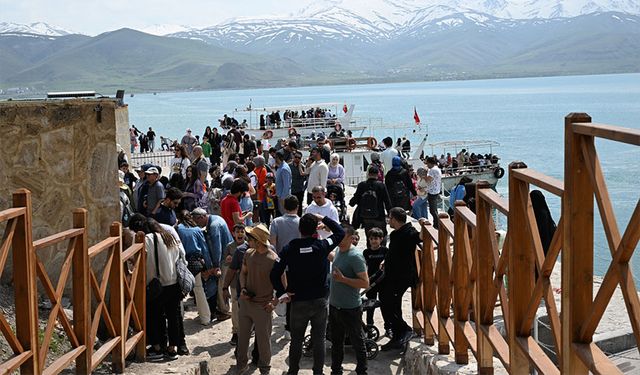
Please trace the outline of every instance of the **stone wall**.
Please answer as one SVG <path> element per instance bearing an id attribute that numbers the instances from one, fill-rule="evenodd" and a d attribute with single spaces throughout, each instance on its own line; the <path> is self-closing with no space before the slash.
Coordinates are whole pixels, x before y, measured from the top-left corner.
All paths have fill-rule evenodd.
<path id="1" fill-rule="evenodd" d="M 74 99 L 69 100 L 9 101 L 0 103 L 0 149 L 2 153 L 0 160 L 0 210 L 12 206 L 12 192 L 19 188 L 27 188 L 32 192 L 33 212 L 33 236 L 34 240 L 68 229 L 72 226 L 72 210 L 81 207 L 88 209 L 89 241 L 90 246 L 107 237 L 110 223 L 119 219 L 119 202 L 117 186 L 117 136 L 124 133 L 128 127 L 128 107 L 119 107 L 114 99 Z M 58 274 L 67 244 L 56 248 L 45 249 L 39 254 L 51 275 Z M 101 108 L 99 117 L 97 108 Z"/>

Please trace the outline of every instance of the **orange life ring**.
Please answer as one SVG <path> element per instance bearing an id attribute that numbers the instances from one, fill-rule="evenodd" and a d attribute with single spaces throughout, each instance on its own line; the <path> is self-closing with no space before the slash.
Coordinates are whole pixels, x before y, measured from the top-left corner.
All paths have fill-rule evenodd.
<path id="1" fill-rule="evenodd" d="M 367 140 L 367 145 L 370 150 L 374 150 L 377 146 L 378 144 L 377 139 L 373 137 L 369 137 Z"/>
<path id="2" fill-rule="evenodd" d="M 268 130 L 263 133 L 263 139 L 271 139 L 273 136 L 273 132 L 270 130 Z"/>
<path id="3" fill-rule="evenodd" d="M 349 137 L 347 146 L 348 150 L 352 150 L 356 148 L 356 140 L 352 138 L 350 138 Z"/>

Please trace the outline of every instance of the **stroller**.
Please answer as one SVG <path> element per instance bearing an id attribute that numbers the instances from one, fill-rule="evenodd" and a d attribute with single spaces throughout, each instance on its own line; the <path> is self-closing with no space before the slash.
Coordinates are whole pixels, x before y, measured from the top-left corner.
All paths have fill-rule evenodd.
<path id="1" fill-rule="evenodd" d="M 367 325 L 362 321 L 362 327 L 365 334 L 364 342 L 366 353 L 366 358 L 369 360 L 373 359 L 378 355 L 379 347 L 376 341 L 380 338 L 380 330 L 374 325 Z M 382 281 L 384 277 L 384 271 L 380 270 L 370 277 L 371 282 L 369 287 L 361 292 L 361 296 L 363 296 Z M 363 312 L 372 311 L 381 306 L 380 300 L 365 299 L 362 303 Z M 306 335 L 304 339 L 302 347 L 304 356 L 309 357 L 313 356 L 312 347 L 311 335 Z M 328 324 L 326 334 L 326 340 L 331 342 L 330 329 Z M 350 346 L 350 341 L 348 336 L 345 336 L 345 346 Z"/>
<path id="2" fill-rule="evenodd" d="M 326 191 L 327 189 L 327 196 L 332 202 L 335 208 L 337 209 L 339 217 L 340 223 L 349 222 L 349 218 L 347 212 L 347 208 L 345 200 L 344 188 L 340 185 L 332 184 L 327 184 Z"/>

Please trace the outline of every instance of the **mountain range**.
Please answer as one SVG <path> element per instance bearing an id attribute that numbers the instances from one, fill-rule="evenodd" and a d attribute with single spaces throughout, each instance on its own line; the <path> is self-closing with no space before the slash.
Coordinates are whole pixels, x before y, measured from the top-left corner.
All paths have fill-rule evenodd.
<path id="1" fill-rule="evenodd" d="M 20 25 L 0 22 L 0 88 L 29 87 L 39 90 L 102 89 L 124 88 L 135 91 L 145 91 L 287 86 L 298 85 L 508 77 L 525 76 L 640 72 L 640 2 L 629 0 L 578 0 L 570 2 L 555 0 L 486 0 L 478 3 L 467 0 L 445 0 L 429 5 L 417 0 L 325 0 L 289 14 L 231 19 L 210 27 L 197 29 L 186 26 L 154 25 L 141 31 L 122 29 L 92 37 L 76 34 L 44 24 Z"/>

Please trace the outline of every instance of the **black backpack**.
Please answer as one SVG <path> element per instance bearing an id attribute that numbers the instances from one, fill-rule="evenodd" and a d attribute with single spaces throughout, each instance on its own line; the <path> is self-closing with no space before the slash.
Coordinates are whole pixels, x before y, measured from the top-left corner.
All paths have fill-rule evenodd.
<path id="1" fill-rule="evenodd" d="M 369 186 L 369 189 L 364 192 L 361 197 L 359 204 L 359 213 L 362 219 L 374 219 L 379 217 L 378 203 L 378 199 L 376 191 L 374 190 L 372 186 Z"/>
<path id="2" fill-rule="evenodd" d="M 393 183 L 392 187 L 392 191 L 391 198 L 393 205 L 401 207 L 405 204 L 408 197 L 408 189 L 400 178 Z"/>

